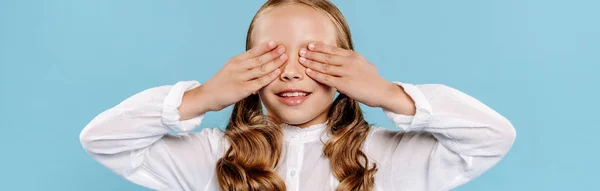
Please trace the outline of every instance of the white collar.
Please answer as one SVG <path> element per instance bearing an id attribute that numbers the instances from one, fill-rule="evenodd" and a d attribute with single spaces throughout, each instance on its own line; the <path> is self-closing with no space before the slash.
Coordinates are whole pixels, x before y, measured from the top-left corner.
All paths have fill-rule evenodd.
<path id="1" fill-rule="evenodd" d="M 320 139 L 325 141 L 330 137 L 326 131 L 328 120 L 324 123 L 312 125 L 308 127 L 303 128 L 296 126 L 284 123 L 280 125 L 283 131 L 285 141 L 300 143 L 312 142 Z"/>

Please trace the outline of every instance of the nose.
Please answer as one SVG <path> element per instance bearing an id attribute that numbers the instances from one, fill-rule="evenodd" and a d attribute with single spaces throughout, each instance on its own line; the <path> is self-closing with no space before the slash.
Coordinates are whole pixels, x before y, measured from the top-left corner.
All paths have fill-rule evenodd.
<path id="1" fill-rule="evenodd" d="M 281 71 L 280 80 L 283 81 L 301 81 L 305 76 L 305 67 L 299 63 L 299 58 L 298 51 L 300 50 L 290 50 L 290 52 L 287 52 L 288 56 L 288 60 L 281 67 Z"/>

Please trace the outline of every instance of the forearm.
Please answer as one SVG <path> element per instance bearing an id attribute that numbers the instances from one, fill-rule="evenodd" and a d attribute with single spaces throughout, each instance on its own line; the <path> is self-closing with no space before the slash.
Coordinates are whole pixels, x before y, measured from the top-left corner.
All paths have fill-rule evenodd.
<path id="1" fill-rule="evenodd" d="M 180 107 L 178 108 L 180 116 L 180 120 L 185 120 L 193 118 L 204 114 L 209 111 L 213 111 L 210 106 L 210 100 L 211 100 L 208 96 L 207 92 L 204 91 L 201 84 L 201 86 L 195 88 L 184 93 Z"/>

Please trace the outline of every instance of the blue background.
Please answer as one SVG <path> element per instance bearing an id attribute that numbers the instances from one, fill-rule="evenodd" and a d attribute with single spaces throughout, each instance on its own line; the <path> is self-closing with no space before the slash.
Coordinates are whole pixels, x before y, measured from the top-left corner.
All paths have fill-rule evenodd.
<path id="1" fill-rule="evenodd" d="M 598 125 L 593 123 L 597 119 L 600 52 L 600 1 L 586 0 L 464 0 L 448 1 L 434 0 L 412 1 L 346 1 L 336 0 L 337 4 L 349 21 L 357 50 L 378 67 L 385 79 L 413 83 L 441 83 L 460 89 L 487 104 L 511 120 L 518 133 L 514 146 L 504 160 L 479 178 L 457 189 L 462 191 L 483 190 L 596 190 L 600 158 L 597 136 L 600 132 Z M 79 144 L 79 132 L 94 116 L 141 90 L 182 80 L 206 81 L 231 57 L 244 51 L 246 29 L 254 13 L 264 1 L 176 1 L 56 0 L 52 1 L 20 0 L 0 0 L 0 124 L 4 137 L 0 140 L 1 190 L 146 190 L 115 175 L 88 156 Z M 223 127 L 231 109 L 209 114 L 201 127 Z M 393 127 L 380 109 L 364 107 L 369 121 L 385 127 Z"/>

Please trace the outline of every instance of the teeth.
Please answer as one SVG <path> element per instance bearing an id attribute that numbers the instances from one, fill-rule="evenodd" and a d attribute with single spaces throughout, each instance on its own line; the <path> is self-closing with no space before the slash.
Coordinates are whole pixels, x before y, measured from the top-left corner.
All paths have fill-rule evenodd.
<path id="1" fill-rule="evenodd" d="M 307 94 L 308 93 L 300 92 L 286 92 L 288 93 L 284 93 L 280 94 L 280 96 L 285 97 L 291 97 L 306 96 Z"/>

